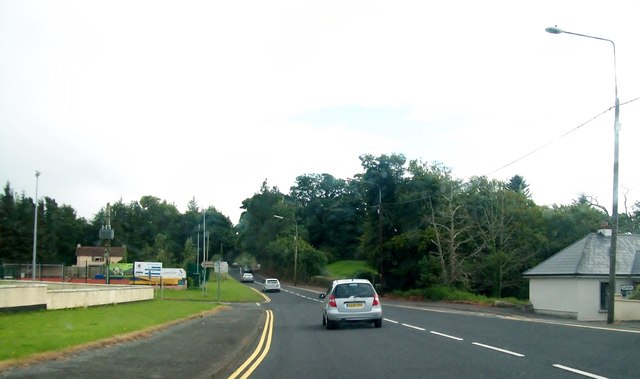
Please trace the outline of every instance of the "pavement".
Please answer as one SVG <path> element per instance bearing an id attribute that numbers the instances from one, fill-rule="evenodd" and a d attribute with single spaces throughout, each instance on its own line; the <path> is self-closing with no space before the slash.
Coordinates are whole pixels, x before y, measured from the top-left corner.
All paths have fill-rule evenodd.
<path id="1" fill-rule="evenodd" d="M 71 351 L 55 359 L 47 356 L 23 366 L 3 367 L 0 361 L 0 378 L 123 378 L 158 378 L 175 377 L 198 378 L 227 378 L 257 346 L 267 316 L 265 307 L 258 303 L 225 304 L 215 312 L 185 321 L 136 338 Z M 424 308 L 434 311 L 459 312 L 471 312 L 488 315 L 522 319 L 538 322 L 550 322 L 602 328 L 631 330 L 640 333 L 640 322 L 624 322 L 608 325 L 604 322 L 585 322 L 535 314 L 510 307 L 479 306 L 474 304 L 410 301 L 382 297 L 382 302 L 389 305 Z M 322 289 L 299 286 L 299 288 L 318 292 Z"/>

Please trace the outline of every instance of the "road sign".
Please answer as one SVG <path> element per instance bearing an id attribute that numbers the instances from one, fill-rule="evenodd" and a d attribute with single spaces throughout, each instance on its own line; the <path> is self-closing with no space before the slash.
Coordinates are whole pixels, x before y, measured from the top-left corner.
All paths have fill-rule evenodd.
<path id="1" fill-rule="evenodd" d="M 213 261 L 203 261 L 201 264 L 202 267 L 205 268 L 214 268 L 215 264 Z"/>
<path id="2" fill-rule="evenodd" d="M 229 269 L 228 266 L 228 262 L 225 261 L 223 262 L 216 261 L 214 264 L 214 268 L 216 273 L 228 273 Z"/>

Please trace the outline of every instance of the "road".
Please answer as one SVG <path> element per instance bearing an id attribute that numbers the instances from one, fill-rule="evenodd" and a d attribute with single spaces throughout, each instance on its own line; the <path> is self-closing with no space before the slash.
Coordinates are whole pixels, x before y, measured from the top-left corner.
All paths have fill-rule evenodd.
<path id="1" fill-rule="evenodd" d="M 267 349 L 262 351 L 263 358 L 254 360 L 256 367 L 248 376 L 255 379 L 276 378 L 280 379 L 293 378 L 431 378 L 623 378 L 640 377 L 640 359 L 637 354 L 640 344 L 640 334 L 636 331 L 619 331 L 550 319 L 499 316 L 494 314 L 437 309 L 383 300 L 384 322 L 380 330 L 369 325 L 345 325 L 337 330 L 325 330 L 321 324 L 320 304 L 317 293 L 294 287 L 284 287 L 283 292 L 268 295 L 271 301 L 263 305 L 272 317 L 273 327 Z M 235 377 L 244 377 L 238 372 Z"/>

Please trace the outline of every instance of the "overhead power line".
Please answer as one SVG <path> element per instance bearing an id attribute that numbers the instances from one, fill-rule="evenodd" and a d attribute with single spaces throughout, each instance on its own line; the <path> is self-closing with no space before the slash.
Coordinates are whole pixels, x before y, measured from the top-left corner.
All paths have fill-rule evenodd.
<path id="1" fill-rule="evenodd" d="M 554 139 L 538 147 L 531 151 L 508 163 L 484 175 L 484 176 L 488 176 L 503 169 L 512 165 L 530 156 L 547 147 L 574 132 L 610 111 L 616 107 L 614 106 L 609 107 L 609 108 L 594 116 L 590 119 L 577 126 Z M 631 103 L 635 101 L 640 100 L 640 97 L 638 97 L 620 104 L 622 106 Z"/>

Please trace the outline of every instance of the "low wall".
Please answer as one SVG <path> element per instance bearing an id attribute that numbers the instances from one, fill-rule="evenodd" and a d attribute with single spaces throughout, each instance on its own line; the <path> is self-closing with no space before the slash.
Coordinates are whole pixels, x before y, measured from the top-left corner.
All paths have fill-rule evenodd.
<path id="1" fill-rule="evenodd" d="M 68 283 L 26 282 L 15 282 L 1 281 L 0 286 L 0 310 L 14 310 L 39 308 L 46 309 L 58 309 L 82 307 L 149 300 L 154 299 L 154 288 L 145 286 L 109 285 L 94 285 L 88 284 L 84 285 Z"/>
<path id="2" fill-rule="evenodd" d="M 630 300 L 626 299 L 616 296 L 615 301 L 614 309 L 615 313 L 615 321 L 640 321 L 640 300 Z"/>
<path id="3" fill-rule="evenodd" d="M 153 287 L 141 287 L 114 285 L 92 285 L 80 286 L 71 284 L 72 288 L 60 288 L 60 283 L 57 283 L 56 288 L 48 290 L 47 309 L 58 309 L 84 307 L 148 300 L 154 299 L 154 291 Z"/>
<path id="4" fill-rule="evenodd" d="M 15 282 L 9 282 L 3 281 L 0 287 L 0 310 L 5 310 L 36 309 L 46 309 L 47 303 L 47 284 L 38 284 Z"/>

